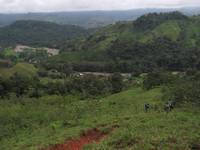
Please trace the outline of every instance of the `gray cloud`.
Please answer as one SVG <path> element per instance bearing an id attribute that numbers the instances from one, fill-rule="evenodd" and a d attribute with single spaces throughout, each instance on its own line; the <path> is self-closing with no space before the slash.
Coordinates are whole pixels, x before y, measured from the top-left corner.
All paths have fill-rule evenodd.
<path id="1" fill-rule="evenodd" d="M 149 7 L 147 8 L 158 7 L 173 7 L 194 6 L 200 6 L 200 0 L 0 0 L 0 11 L 3 12 L 26 12 L 47 11 L 63 11 L 84 10 L 110 10 L 127 9 L 140 8 L 144 8 Z"/>

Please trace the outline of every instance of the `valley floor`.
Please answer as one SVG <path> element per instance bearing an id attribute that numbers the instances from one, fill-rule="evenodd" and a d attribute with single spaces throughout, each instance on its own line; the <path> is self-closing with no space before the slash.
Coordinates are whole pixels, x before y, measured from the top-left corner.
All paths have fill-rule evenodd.
<path id="1" fill-rule="evenodd" d="M 90 144 L 85 146 L 84 149 L 91 150 L 113 150 L 118 149 L 151 150 L 155 149 L 162 150 L 196 150 L 200 149 L 200 109 L 188 105 L 184 107 L 174 109 L 172 112 L 168 113 L 163 112 L 163 106 L 164 102 L 161 101 L 161 89 L 157 88 L 149 91 L 144 91 L 140 88 L 132 88 L 132 89 L 100 99 L 95 99 L 81 100 L 77 97 L 71 96 L 66 97 L 56 96 L 48 96 L 37 99 L 22 99 L 19 101 L 0 101 L 0 119 L 4 121 L 0 123 L 0 149 L 5 150 L 29 150 L 48 149 L 52 145 L 64 143 L 68 138 L 78 138 L 85 131 L 98 127 L 98 129 L 105 133 L 113 126 L 118 126 L 113 131 L 104 138 L 97 144 Z M 149 103 L 156 108 L 147 113 L 145 113 L 143 108 L 145 103 Z"/>

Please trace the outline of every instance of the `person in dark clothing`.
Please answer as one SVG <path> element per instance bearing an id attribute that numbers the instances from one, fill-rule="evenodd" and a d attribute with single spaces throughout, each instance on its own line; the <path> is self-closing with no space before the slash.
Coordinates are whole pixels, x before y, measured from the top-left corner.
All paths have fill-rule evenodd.
<path id="1" fill-rule="evenodd" d="M 150 108 L 150 103 L 149 105 L 148 103 L 144 105 L 145 112 L 147 113 L 148 112 Z"/>
<path id="2" fill-rule="evenodd" d="M 164 106 L 164 111 L 168 113 L 171 111 L 170 105 L 169 102 L 166 102 Z"/>
<path id="3" fill-rule="evenodd" d="M 168 112 L 167 113 L 173 110 L 175 106 L 176 102 L 175 104 L 175 101 L 169 101 L 165 104 L 164 109 L 164 111 Z"/>

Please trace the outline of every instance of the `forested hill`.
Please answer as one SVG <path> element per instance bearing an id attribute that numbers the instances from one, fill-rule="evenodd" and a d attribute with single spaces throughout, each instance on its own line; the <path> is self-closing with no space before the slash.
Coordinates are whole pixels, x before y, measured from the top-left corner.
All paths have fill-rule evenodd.
<path id="1" fill-rule="evenodd" d="M 50 58 L 46 64 L 57 65 L 57 63 L 70 63 L 75 71 L 122 72 L 135 72 L 140 73 L 152 71 L 153 69 L 158 68 L 173 70 L 184 70 L 188 68 L 196 68 L 200 69 L 200 43 L 200 16 L 193 16 L 189 17 L 179 12 L 171 12 L 169 13 L 152 13 L 144 15 L 134 21 L 120 22 L 98 29 L 94 32 L 90 32 L 80 27 L 68 25 L 60 25 L 48 22 L 32 21 L 18 21 L 13 24 L 6 27 L 0 28 L 0 46 L 3 47 L 15 46 L 17 44 L 22 44 L 37 47 L 43 46 L 61 49 L 61 54 L 57 56 Z"/>
<path id="2" fill-rule="evenodd" d="M 77 41 L 70 45 L 69 49 L 73 49 L 74 52 L 64 52 L 59 56 L 55 57 L 53 61 L 72 61 L 76 63 L 75 68 L 82 71 L 111 71 L 134 72 L 147 72 L 157 68 L 163 68 L 173 70 L 182 70 L 186 68 L 200 67 L 200 62 L 198 58 L 200 57 L 200 20 L 198 16 L 189 17 L 177 12 L 170 13 L 153 13 L 142 16 L 135 21 L 125 22 L 119 22 L 113 25 L 106 26 L 81 42 Z"/>
<path id="3" fill-rule="evenodd" d="M 161 40 L 167 40 L 176 43 L 180 46 L 187 47 L 191 48 L 200 45 L 200 17 L 198 16 L 188 17 L 179 12 L 173 12 L 169 13 L 152 13 L 144 15 L 140 17 L 135 21 L 123 22 L 118 22 L 113 25 L 110 25 L 100 29 L 96 32 L 85 39 L 84 42 L 82 40 L 81 44 L 77 42 L 69 45 L 76 50 L 86 50 L 91 52 L 98 51 L 98 52 L 103 51 L 107 51 L 112 50 L 116 52 L 117 48 L 118 49 L 123 52 L 129 46 L 137 44 L 143 45 L 147 45 L 151 44 L 156 41 Z M 78 49 L 76 46 L 78 44 Z"/>
<path id="4" fill-rule="evenodd" d="M 72 25 L 59 25 L 54 23 L 38 21 L 33 21 L 30 20 L 26 21 L 17 21 L 14 23 L 8 26 L 0 28 L 0 46 L 3 47 L 13 46 L 17 44 L 23 44 L 33 46 L 45 46 L 50 47 L 61 48 L 67 40 L 78 37 L 82 36 L 87 35 L 87 30 L 84 29 L 80 27 Z"/>

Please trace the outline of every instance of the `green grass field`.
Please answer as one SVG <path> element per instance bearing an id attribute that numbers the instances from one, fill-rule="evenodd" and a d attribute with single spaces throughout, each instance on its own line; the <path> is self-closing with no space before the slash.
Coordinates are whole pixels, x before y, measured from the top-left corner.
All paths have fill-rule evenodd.
<path id="1" fill-rule="evenodd" d="M 152 149 L 165 150 L 188 150 L 196 148 L 200 148 L 200 109 L 187 105 L 187 107 L 176 108 L 175 110 L 168 114 L 162 111 L 162 109 L 164 102 L 161 101 L 161 91 L 159 88 L 148 91 L 144 91 L 139 88 L 133 88 L 126 91 L 100 99 L 95 99 L 81 100 L 77 97 L 71 96 L 66 97 L 56 96 L 49 96 L 38 99 L 31 99 L 23 98 L 19 100 L 0 101 L 0 149 L 5 150 L 35 150 L 46 147 L 53 144 L 62 143 L 68 138 L 73 137 L 77 137 L 85 130 L 104 125 L 101 129 L 104 130 L 109 127 L 117 124 L 120 127 L 113 131 L 110 135 L 98 144 L 88 145 L 84 148 L 89 150 L 128 149 L 148 150 Z M 143 104 L 148 103 L 159 106 L 157 110 L 152 110 L 148 113 L 145 113 L 143 109 Z"/>

